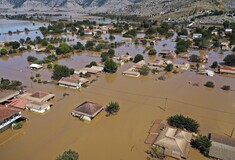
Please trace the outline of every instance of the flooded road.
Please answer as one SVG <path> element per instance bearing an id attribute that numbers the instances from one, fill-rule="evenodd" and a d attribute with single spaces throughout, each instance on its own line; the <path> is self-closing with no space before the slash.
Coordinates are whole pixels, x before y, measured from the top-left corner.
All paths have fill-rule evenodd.
<path id="1" fill-rule="evenodd" d="M 39 72 L 31 71 L 28 67 L 27 56 L 32 55 L 42 59 L 47 54 L 38 54 L 31 52 L 12 56 L 0 58 L 0 75 L 5 78 L 21 80 L 26 86 L 28 91 L 36 91 L 40 90 L 55 93 L 57 97 L 52 101 L 54 104 L 51 110 L 42 115 L 27 111 L 23 111 L 23 116 L 27 117 L 29 121 L 25 123 L 23 128 L 17 131 L 8 130 L 0 134 L 0 160 L 24 160 L 28 159 L 39 160 L 50 160 L 54 159 L 68 149 L 76 150 L 79 154 L 81 160 L 92 160 L 90 159 L 103 160 L 109 159 L 116 160 L 143 160 L 147 156 L 145 152 L 150 146 L 143 143 L 146 138 L 152 122 L 157 119 L 165 119 L 171 115 L 182 114 L 192 117 L 201 124 L 200 129 L 202 134 L 207 135 L 209 132 L 223 134 L 230 134 L 235 122 L 235 91 L 234 93 L 235 85 L 234 77 L 217 75 L 213 77 L 198 75 L 194 72 L 188 71 L 177 74 L 167 74 L 167 81 L 156 81 L 157 75 L 150 75 L 146 77 L 135 78 L 123 77 L 122 72 L 132 64 L 131 62 L 119 68 L 118 72 L 114 74 L 108 74 L 102 73 L 96 82 L 92 83 L 88 88 L 79 90 L 66 89 L 52 84 L 43 84 L 33 83 L 29 78 L 32 74 L 41 73 L 41 80 L 49 80 L 51 76 L 51 71 L 46 69 Z M 78 119 L 71 116 L 71 111 L 84 101 L 92 101 L 106 106 L 111 101 L 117 101 L 120 105 L 121 109 L 116 116 L 106 117 L 105 112 L 100 113 L 91 123 L 82 122 Z M 99 53 L 85 51 L 82 53 L 77 53 L 68 58 L 59 60 L 57 63 L 76 68 L 84 66 L 93 60 L 99 62 Z M 122 46 L 116 49 L 116 54 L 124 54 L 127 52 L 133 56 L 144 51 L 146 46 L 138 45 L 131 43 Z M 174 50 L 175 43 L 168 40 L 155 45 L 158 52 L 164 48 Z M 209 51 L 209 62 L 208 66 L 215 60 L 222 61 L 227 52 L 221 55 L 217 52 Z M 189 160 L 202 159 L 206 159 L 196 150 L 190 148 Z M 215 89 L 209 89 L 203 86 L 209 79 L 215 83 Z M 150 57 L 145 52 L 144 56 L 147 62 L 162 58 L 158 56 Z M 220 89 L 224 84 L 230 85 L 233 91 L 224 91 Z M 176 61 L 185 62 L 188 60 L 182 59 L 176 59 Z M 199 87 L 192 86 L 192 83 L 198 83 Z M 69 95 L 64 98 L 63 93 L 68 93 Z M 199 51 L 194 51 L 189 54 L 199 53 Z M 163 47 L 166 42 L 167 46 Z"/>

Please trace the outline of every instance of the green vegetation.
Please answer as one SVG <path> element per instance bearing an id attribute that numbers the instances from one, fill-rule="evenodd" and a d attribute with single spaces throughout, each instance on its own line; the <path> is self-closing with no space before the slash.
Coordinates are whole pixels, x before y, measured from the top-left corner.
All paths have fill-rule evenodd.
<path id="1" fill-rule="evenodd" d="M 130 30 L 124 34 L 123 33 L 123 37 L 127 37 L 131 38 L 136 37 L 137 33 L 138 32 L 134 29 L 132 30 Z"/>
<path id="2" fill-rule="evenodd" d="M 7 54 L 8 52 L 9 51 L 5 48 L 2 48 L 0 51 L 0 56 L 3 56 Z"/>
<path id="3" fill-rule="evenodd" d="M 234 67 L 235 65 L 235 54 L 231 54 L 227 55 L 224 59 L 224 61 L 226 65 Z"/>
<path id="4" fill-rule="evenodd" d="M 214 61 L 211 66 L 211 68 L 217 68 L 218 66 L 218 62 L 216 61 Z"/>
<path id="5" fill-rule="evenodd" d="M 231 90 L 231 87 L 229 85 L 225 85 L 221 87 L 222 90 L 226 90 L 227 91 Z"/>
<path id="6" fill-rule="evenodd" d="M 200 135 L 195 138 L 197 139 L 192 140 L 191 145 L 195 148 L 199 150 L 203 155 L 208 156 L 209 156 L 208 153 L 209 155 L 209 150 L 211 146 L 211 141 L 207 138 L 209 137 L 205 136 Z"/>
<path id="7" fill-rule="evenodd" d="M 59 45 L 60 46 L 56 48 L 56 54 L 60 55 L 61 54 L 66 54 L 72 51 L 72 47 L 70 46 L 66 43 L 62 43 Z"/>
<path id="8" fill-rule="evenodd" d="M 146 160 L 155 160 L 153 159 L 162 160 L 166 158 L 166 157 L 164 153 L 164 148 L 157 146 L 152 146 L 150 150 L 145 152 L 151 157 L 146 158 L 148 159 Z"/>
<path id="9" fill-rule="evenodd" d="M 169 125 L 175 127 L 182 129 L 185 129 L 190 132 L 196 132 L 196 133 L 198 132 L 199 124 L 197 121 L 188 117 L 184 117 L 183 115 L 174 115 L 176 116 L 172 116 L 167 119 Z"/>
<path id="10" fill-rule="evenodd" d="M 56 158 L 56 160 L 79 160 L 79 156 L 77 152 L 69 149 L 70 150 L 66 151 L 61 155 Z"/>
<path id="11" fill-rule="evenodd" d="M 56 80 L 59 80 L 63 77 L 68 77 L 74 73 L 74 69 L 71 69 L 66 66 L 62 65 L 58 65 L 58 64 L 54 66 L 52 78 Z"/>
<path id="12" fill-rule="evenodd" d="M 39 60 L 39 59 L 33 56 L 28 56 L 27 59 L 28 61 L 34 63 L 39 64 L 43 64 L 44 63 L 45 64 L 53 62 L 59 59 L 55 56 L 57 55 L 51 54 L 53 55 L 49 55 L 46 57 L 42 59 L 44 60 Z"/>
<path id="13" fill-rule="evenodd" d="M 93 50 L 95 45 L 96 44 L 92 41 L 87 41 L 85 45 L 85 48 L 88 50 Z"/>
<path id="14" fill-rule="evenodd" d="M 107 105 L 106 109 L 105 109 L 108 114 L 108 115 L 112 115 L 117 114 L 117 113 L 120 109 L 120 107 L 118 103 L 116 102 L 111 102 Z"/>
<path id="15" fill-rule="evenodd" d="M 21 129 L 23 127 L 23 123 L 21 122 L 16 122 L 18 123 L 13 123 L 12 126 L 12 128 L 18 130 L 16 129 Z"/>
<path id="16" fill-rule="evenodd" d="M 176 53 L 185 52 L 187 52 L 188 48 L 192 45 L 192 42 L 189 40 L 180 40 L 182 39 L 178 40 L 177 44 L 176 45 Z"/>
<path id="17" fill-rule="evenodd" d="M 118 67 L 117 66 L 117 65 L 112 59 L 108 58 L 105 62 L 104 67 L 104 71 L 108 73 L 115 73 L 116 72 Z"/>
<path id="18" fill-rule="evenodd" d="M 12 46 L 12 49 L 18 49 L 20 47 L 20 43 L 16 41 L 13 41 L 8 43 Z"/>
<path id="19" fill-rule="evenodd" d="M 166 69 L 165 67 L 165 71 L 170 72 L 174 69 L 174 65 L 172 64 L 167 64 Z"/>
<path id="20" fill-rule="evenodd" d="M 189 59 L 190 59 L 191 63 L 192 62 L 200 63 L 201 61 L 200 57 L 198 55 L 192 54 L 194 55 L 191 55 Z"/>
<path id="21" fill-rule="evenodd" d="M 143 65 L 139 70 L 140 74 L 144 76 L 147 76 L 149 73 L 150 69 L 147 65 Z"/>
<path id="22" fill-rule="evenodd" d="M 115 50 L 111 49 L 109 49 L 108 52 L 103 52 L 101 55 L 102 62 L 104 62 L 108 59 L 114 57 L 115 53 Z"/>
<path id="23" fill-rule="evenodd" d="M 88 67 L 89 68 L 93 66 L 97 66 L 97 63 L 94 61 L 91 62 L 91 63 L 85 66 L 86 67 Z"/>
<path id="24" fill-rule="evenodd" d="M 145 59 L 144 58 L 143 55 L 139 54 L 138 54 L 134 57 L 134 61 L 132 62 L 137 63 L 140 61 Z"/>
<path id="25" fill-rule="evenodd" d="M 74 49 L 80 51 L 84 50 L 85 48 L 81 42 L 77 42 L 77 44 L 73 46 Z"/>
<path id="26" fill-rule="evenodd" d="M 207 82 L 206 82 L 204 86 L 208 87 L 209 88 L 214 88 L 215 86 L 214 82 L 210 81 L 209 81 Z"/>
<path id="27" fill-rule="evenodd" d="M 156 55 L 157 51 L 155 50 L 157 49 L 151 48 L 148 53 L 150 55 Z"/>
<path id="28" fill-rule="evenodd" d="M 0 89 L 7 90 L 18 90 L 23 88 L 22 83 L 22 82 L 15 80 L 9 81 L 11 80 L 7 79 L 1 78 L 0 83 Z"/>

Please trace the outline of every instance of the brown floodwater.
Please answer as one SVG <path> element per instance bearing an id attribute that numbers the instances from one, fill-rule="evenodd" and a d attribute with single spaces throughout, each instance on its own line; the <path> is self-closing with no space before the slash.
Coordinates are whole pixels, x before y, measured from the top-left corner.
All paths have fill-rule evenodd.
<path id="1" fill-rule="evenodd" d="M 52 101 L 54 104 L 50 111 L 43 114 L 37 114 L 27 111 L 23 111 L 23 116 L 27 117 L 29 121 L 25 123 L 23 128 L 17 131 L 8 130 L 0 134 L 0 159 L 7 160 L 12 160 L 16 159 L 21 160 L 29 159 L 40 160 L 49 160 L 54 159 L 68 149 L 76 150 L 79 154 L 81 159 L 86 160 L 96 159 L 97 160 L 104 160 L 108 159 L 117 160 L 143 160 L 147 156 L 145 152 L 149 147 L 144 142 L 152 122 L 157 119 L 165 119 L 169 116 L 177 114 L 183 114 L 191 117 L 195 119 L 201 124 L 200 129 L 202 134 L 207 134 L 210 132 L 215 132 L 221 134 L 230 134 L 235 123 L 235 91 L 224 91 L 219 88 L 224 84 L 229 85 L 235 90 L 235 84 L 234 77 L 217 75 L 213 77 L 202 76 L 190 71 L 177 74 L 167 74 L 167 81 L 156 81 L 157 75 L 150 75 L 145 77 L 135 78 L 126 77 L 122 75 L 123 71 L 133 64 L 128 63 L 119 68 L 118 72 L 114 74 L 106 74 L 102 73 L 99 78 L 86 89 L 77 90 L 67 89 L 51 84 L 43 84 L 33 83 L 29 77 L 39 72 L 31 71 L 28 67 L 27 56 L 32 55 L 42 58 L 47 54 L 25 53 L 9 57 L 0 59 L 0 75 L 6 78 L 21 80 L 27 87 L 27 91 L 37 91 L 39 90 L 56 93 L 56 98 Z M 105 105 L 111 101 L 115 101 L 119 102 L 121 108 L 118 114 L 115 116 L 106 117 L 105 112 L 100 113 L 91 123 L 82 122 L 78 119 L 71 116 L 71 111 L 84 101 L 91 101 Z M 81 67 L 93 60 L 100 62 L 99 53 L 85 51 L 84 53 L 76 53 L 69 58 L 59 60 L 57 63 L 67 65 L 70 67 Z M 116 49 L 116 54 L 128 53 L 133 56 L 144 51 L 145 46 L 130 44 L 126 44 Z M 222 61 L 227 52 L 222 55 L 217 52 L 209 51 L 209 61 L 208 66 L 215 60 Z M 159 51 L 164 48 L 169 49 L 174 49 L 175 44 L 169 40 L 165 40 L 154 47 Z M 196 150 L 190 149 L 189 160 L 202 159 L 206 159 Z M 51 75 L 50 71 L 45 69 L 40 72 L 42 80 L 49 80 Z M 202 85 L 209 80 L 214 81 L 216 85 L 214 89 L 208 89 Z M 156 59 L 162 59 L 158 56 L 150 58 L 147 54 L 143 54 L 147 61 L 151 61 Z M 190 54 L 204 54 L 199 51 L 190 51 Z M 176 59 L 175 62 L 186 62 L 186 59 Z M 199 87 L 192 86 L 192 83 L 198 83 Z M 165 107 L 165 98 L 168 98 L 167 105 Z M 68 93 L 69 95 L 64 98 L 63 93 Z M 164 43 L 168 43 L 166 47 L 162 47 Z"/>

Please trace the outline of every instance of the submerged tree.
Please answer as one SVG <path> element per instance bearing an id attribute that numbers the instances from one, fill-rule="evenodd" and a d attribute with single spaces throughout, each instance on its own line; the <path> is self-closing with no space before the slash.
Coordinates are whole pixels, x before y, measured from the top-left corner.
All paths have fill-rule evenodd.
<path id="1" fill-rule="evenodd" d="M 117 114 L 117 113 L 120 109 L 120 107 L 118 103 L 116 102 L 111 102 L 107 105 L 106 109 L 105 109 L 108 114 L 111 115 Z"/>
<path id="2" fill-rule="evenodd" d="M 56 160 L 79 160 L 79 156 L 77 152 L 70 149 L 67 151 L 66 151 L 61 155 L 56 158 Z"/>

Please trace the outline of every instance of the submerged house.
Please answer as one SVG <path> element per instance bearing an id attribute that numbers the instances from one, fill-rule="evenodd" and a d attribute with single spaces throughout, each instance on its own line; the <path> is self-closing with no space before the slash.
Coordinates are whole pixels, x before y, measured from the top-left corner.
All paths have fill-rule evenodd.
<path id="1" fill-rule="evenodd" d="M 235 67 L 225 66 L 219 66 L 218 68 L 218 72 L 224 74 L 235 74 Z"/>
<path id="2" fill-rule="evenodd" d="M 209 156 L 215 159 L 222 160 L 234 160 L 235 156 L 235 139 L 224 135 L 222 135 L 211 133 L 210 135 L 209 133 L 209 138 L 212 142 L 212 144 L 209 151 Z"/>
<path id="3" fill-rule="evenodd" d="M 20 111 L 10 108 L 2 106 L 0 106 L 0 132 L 1 132 L 5 130 L 10 127 L 11 124 L 13 123 L 22 116 Z"/>
<path id="4" fill-rule="evenodd" d="M 158 136 L 157 135 L 157 139 L 154 144 L 154 145 L 159 146 L 164 148 L 164 154 L 170 157 L 172 157 L 176 159 L 187 158 L 188 156 L 190 144 L 192 137 L 192 133 L 191 133 L 178 129 L 165 126 L 160 132 Z"/>
<path id="5" fill-rule="evenodd" d="M 85 120 L 90 121 L 101 112 L 104 108 L 104 106 L 102 106 L 102 105 L 91 102 L 86 101 L 86 102 L 83 103 L 73 110 L 71 114 L 75 117 L 79 117 L 81 119 Z"/>
<path id="6" fill-rule="evenodd" d="M 79 79 L 77 79 L 70 77 L 62 77 L 59 81 L 59 83 L 58 81 L 59 86 L 66 87 L 74 89 L 78 89 L 81 88 L 81 81 L 80 83 Z"/>
<path id="7" fill-rule="evenodd" d="M 31 64 L 30 67 L 30 69 L 35 70 L 42 69 L 44 67 L 42 65 L 36 64 Z"/>
<path id="8" fill-rule="evenodd" d="M 32 94 L 33 93 L 26 93 L 22 95 L 19 96 L 20 99 L 24 99 L 29 101 L 28 102 L 25 106 L 25 108 L 31 111 L 32 111 L 40 113 L 44 113 L 45 111 L 49 110 L 52 105 L 52 103 L 47 102 L 55 97 L 55 95 L 50 93 L 39 91 Z"/>
<path id="9" fill-rule="evenodd" d="M 9 90 L 5 91 L 0 91 L 0 103 L 3 103 L 14 98 L 20 94 L 20 92 L 18 91 Z"/>
<path id="10" fill-rule="evenodd" d="M 44 113 L 45 111 L 49 110 L 52 105 L 51 103 L 45 102 L 28 102 L 30 103 L 26 104 L 26 109 L 28 109 L 28 110 L 40 113 Z"/>

